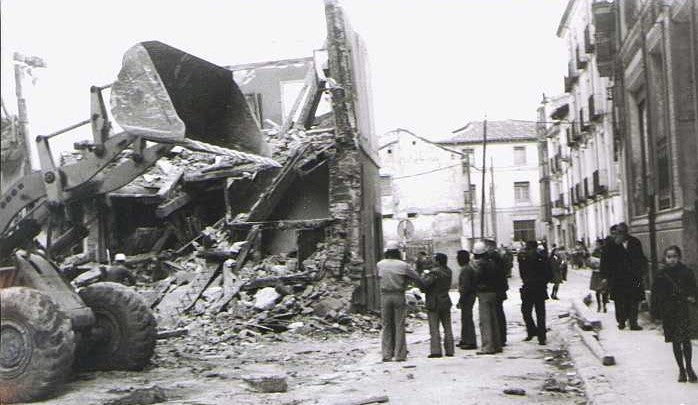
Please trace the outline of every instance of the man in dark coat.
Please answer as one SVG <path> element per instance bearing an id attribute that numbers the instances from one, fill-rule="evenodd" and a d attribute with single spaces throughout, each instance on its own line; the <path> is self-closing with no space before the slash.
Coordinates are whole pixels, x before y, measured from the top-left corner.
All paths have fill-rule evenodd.
<path id="1" fill-rule="evenodd" d="M 527 331 L 527 336 L 526 341 L 532 340 L 534 336 L 538 338 L 539 344 L 546 345 L 546 319 L 545 302 L 548 298 L 547 289 L 547 285 L 552 279 L 552 270 L 547 259 L 547 253 L 542 253 L 537 251 L 537 245 L 536 241 L 528 241 L 525 250 L 519 254 L 518 259 L 520 276 L 522 280 L 523 284 L 520 290 L 522 302 L 521 310 Z M 535 307 L 536 315 L 536 322 L 533 321 L 532 312 Z"/>
<path id="2" fill-rule="evenodd" d="M 611 299 L 615 301 L 615 314 L 619 329 L 624 329 L 628 321 L 632 330 L 643 330 L 638 324 L 638 306 L 644 295 L 643 279 L 647 268 L 647 260 L 643 252 L 641 242 L 636 238 L 630 235 L 626 223 L 619 223 L 613 236 L 614 243 L 609 243 L 609 247 L 604 247 L 601 258 L 600 267 L 603 283 L 610 289 Z"/>
<path id="3" fill-rule="evenodd" d="M 506 346 L 507 339 L 506 322 L 506 318 L 503 306 L 503 301 L 507 299 L 507 292 L 509 288 L 506 276 L 506 264 L 503 258 L 496 249 L 496 244 L 488 244 L 488 258 L 492 263 L 496 270 L 498 275 L 497 300 L 497 304 L 496 308 L 497 312 L 497 317 L 499 328 L 499 334 L 502 346 Z"/>
<path id="4" fill-rule="evenodd" d="M 451 321 L 451 314 L 450 312 L 452 304 L 449 294 L 452 276 L 452 270 L 447 267 L 447 256 L 442 253 L 437 253 L 434 257 L 436 266 L 429 270 L 425 270 L 422 278 L 426 293 L 425 306 L 428 312 L 428 317 L 430 336 L 430 353 L 429 358 L 442 357 L 442 353 L 439 324 L 443 325 L 444 333 L 444 349 L 445 355 L 450 357 L 454 355 L 454 342 Z"/>
<path id="5" fill-rule="evenodd" d="M 476 298 L 476 290 L 474 269 L 469 265 L 470 257 L 469 252 L 465 250 L 459 250 L 457 253 L 457 262 L 460 267 L 459 282 L 459 289 L 460 297 L 458 305 L 461 312 L 461 338 L 458 347 L 465 350 L 477 349 L 477 341 L 475 328 L 473 318 L 473 309 Z"/>

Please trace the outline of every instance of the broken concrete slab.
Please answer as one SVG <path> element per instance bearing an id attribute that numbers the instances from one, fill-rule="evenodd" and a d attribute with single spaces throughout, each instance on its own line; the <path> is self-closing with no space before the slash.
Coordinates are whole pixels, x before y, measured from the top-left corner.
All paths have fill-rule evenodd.
<path id="1" fill-rule="evenodd" d="M 271 393 L 286 392 L 288 389 L 287 377 L 285 375 L 277 374 L 250 374 L 252 375 L 243 376 L 242 378 L 250 387 L 256 391 L 266 393 Z"/>
<path id="2" fill-rule="evenodd" d="M 259 310 L 268 310 L 274 307 L 277 301 L 281 299 L 281 295 L 272 287 L 265 287 L 260 290 L 255 294 L 255 298 L 254 307 Z"/>

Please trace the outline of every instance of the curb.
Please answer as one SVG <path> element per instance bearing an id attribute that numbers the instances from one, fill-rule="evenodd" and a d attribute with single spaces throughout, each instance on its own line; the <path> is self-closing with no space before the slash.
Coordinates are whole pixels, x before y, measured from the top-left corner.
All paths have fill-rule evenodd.
<path id="1" fill-rule="evenodd" d="M 594 330 L 598 330 L 602 329 L 602 323 L 598 316 L 593 312 L 580 300 L 572 300 L 572 307 L 578 318 L 581 322 L 580 328 L 586 331 Z"/>
<path id="2" fill-rule="evenodd" d="M 573 324 L 574 331 L 578 333 L 583 343 L 596 358 L 601 361 L 601 364 L 605 366 L 611 366 L 616 364 L 614 356 L 609 354 L 603 347 L 599 341 L 599 340 L 595 337 L 599 335 L 587 333 L 577 324 Z"/>

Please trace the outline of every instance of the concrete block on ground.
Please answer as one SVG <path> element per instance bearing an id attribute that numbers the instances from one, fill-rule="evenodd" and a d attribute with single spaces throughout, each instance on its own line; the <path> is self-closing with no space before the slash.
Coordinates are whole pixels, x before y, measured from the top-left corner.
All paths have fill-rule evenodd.
<path id="1" fill-rule="evenodd" d="M 592 329 L 597 330 L 602 329 L 602 323 L 598 315 L 589 308 L 580 300 L 572 300 L 572 306 L 573 310 L 576 314 L 580 322 L 580 327 L 585 330 L 590 330 Z"/>
<path id="2" fill-rule="evenodd" d="M 614 356 L 608 353 L 599 341 L 592 332 L 588 332 L 581 329 L 579 325 L 574 324 L 573 326 L 575 330 L 580 336 L 583 343 L 596 358 L 601 361 L 602 365 L 607 366 L 616 365 Z"/>
<path id="3" fill-rule="evenodd" d="M 268 393 L 286 392 L 288 389 L 287 379 L 285 375 L 277 374 L 252 374 L 242 377 L 243 380 L 250 385 L 250 387 L 259 392 Z"/>

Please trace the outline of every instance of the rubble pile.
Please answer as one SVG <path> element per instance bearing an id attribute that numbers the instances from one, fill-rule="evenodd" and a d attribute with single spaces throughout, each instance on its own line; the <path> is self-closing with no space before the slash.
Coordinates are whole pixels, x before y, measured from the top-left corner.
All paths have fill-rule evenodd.
<path id="1" fill-rule="evenodd" d="M 208 227 L 203 231 L 200 239 L 192 243 L 193 248 L 190 253 L 162 263 L 169 271 L 169 276 L 151 285 L 150 289 L 142 291 L 154 309 L 161 329 L 186 328 L 192 344 L 201 345 L 205 350 L 218 351 L 214 348 L 241 342 L 255 342 L 264 335 L 283 333 L 301 335 L 345 333 L 355 331 L 378 332 L 381 324 L 376 316 L 350 314 L 350 299 L 355 286 L 349 279 L 326 278 L 324 267 L 327 251 L 324 244 L 318 243 L 315 252 L 301 263 L 292 255 L 272 255 L 257 260 L 250 259 L 240 266 L 236 260 L 243 252 L 253 250 L 247 241 L 233 241 L 224 224 L 216 228 Z M 143 266 L 139 273 L 147 271 Z"/>

